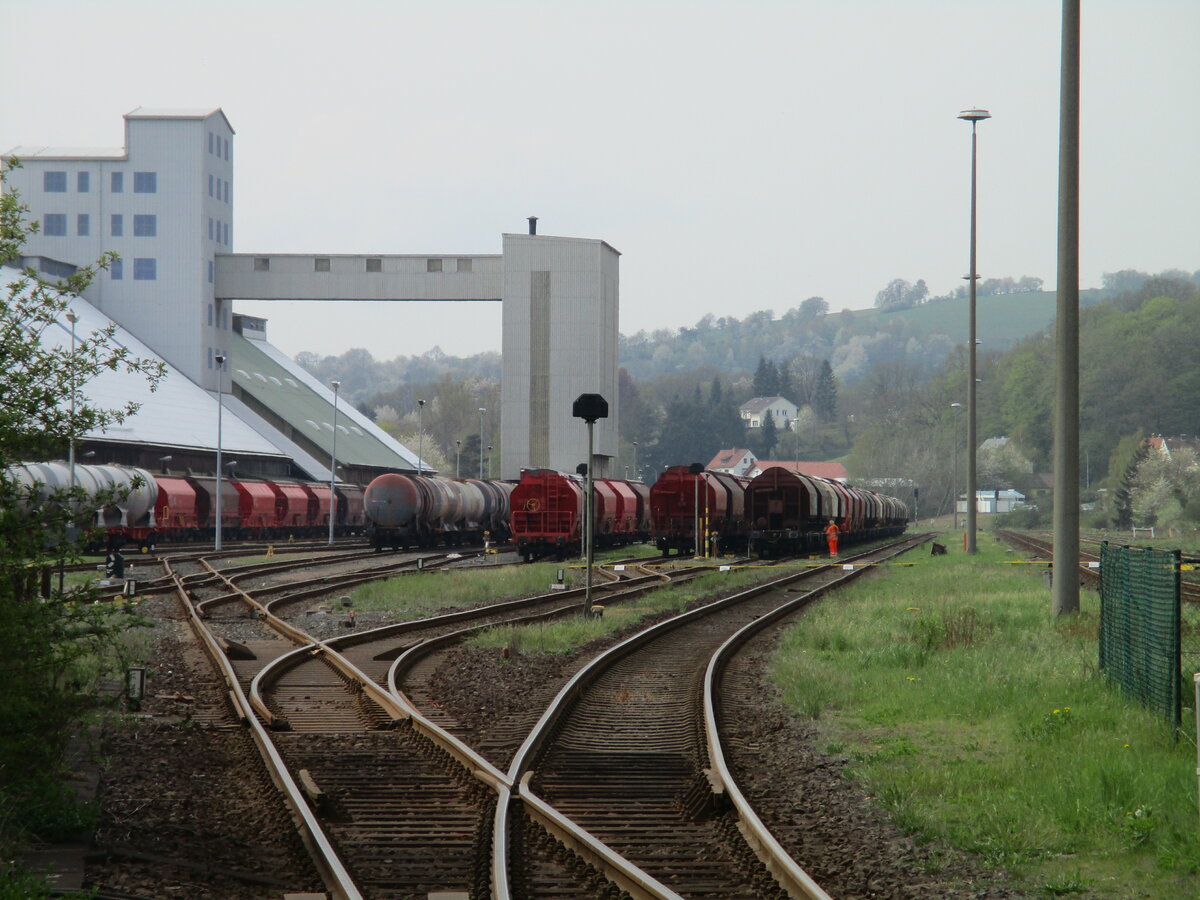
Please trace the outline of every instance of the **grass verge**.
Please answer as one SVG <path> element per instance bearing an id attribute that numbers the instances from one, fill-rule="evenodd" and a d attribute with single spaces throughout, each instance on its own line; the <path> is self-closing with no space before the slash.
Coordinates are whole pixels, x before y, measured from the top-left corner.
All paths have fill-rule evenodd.
<path id="1" fill-rule="evenodd" d="M 1084 590 L 1080 615 L 1055 620 L 1040 566 L 1009 565 L 1014 556 L 988 536 L 981 536 L 977 557 L 954 553 L 857 584 L 826 600 L 786 636 L 773 663 L 773 674 L 790 706 L 820 725 L 830 753 L 847 755 L 852 773 L 884 804 L 899 825 L 920 840 L 942 839 L 995 865 L 1011 868 L 1028 886 L 1049 896 L 1074 894 L 1102 898 L 1200 898 L 1196 749 L 1186 730 L 1178 743 L 1163 720 L 1126 700 L 1097 670 L 1098 596 Z"/>

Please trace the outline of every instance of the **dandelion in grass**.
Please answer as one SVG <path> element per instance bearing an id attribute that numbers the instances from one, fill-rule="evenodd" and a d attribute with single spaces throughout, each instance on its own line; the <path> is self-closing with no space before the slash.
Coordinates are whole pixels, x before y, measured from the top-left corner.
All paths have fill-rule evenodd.
<path id="1" fill-rule="evenodd" d="M 907 676 L 907 680 L 910 682 L 915 682 L 921 680 L 917 677 L 913 676 Z"/>

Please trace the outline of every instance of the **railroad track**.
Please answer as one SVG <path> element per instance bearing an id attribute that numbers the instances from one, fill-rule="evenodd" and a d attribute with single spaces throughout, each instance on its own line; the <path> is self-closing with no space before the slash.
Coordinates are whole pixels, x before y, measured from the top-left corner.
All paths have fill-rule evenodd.
<path id="1" fill-rule="evenodd" d="M 232 703 L 252 730 L 311 850 L 334 896 L 422 897 L 430 888 L 468 884 L 488 876 L 487 839 L 500 771 L 478 779 L 487 762 L 473 760 L 469 768 L 410 725 L 406 712 L 374 684 L 385 677 L 390 663 L 377 664 L 373 680 L 334 650 L 278 617 L 269 607 L 235 586 L 235 573 L 217 573 L 222 584 L 214 584 L 212 567 L 201 568 L 202 561 L 186 564 L 187 573 L 172 573 L 183 596 L 187 597 L 193 624 L 224 673 Z M 209 598 L 235 593 L 257 618 L 237 617 L 238 642 L 222 635 L 234 619 L 202 620 L 198 607 Z M 367 661 L 411 639 L 402 628 L 382 629 L 383 635 L 353 636 Z M 514 602 L 509 610 L 487 613 L 494 619 L 535 605 L 557 605 L 565 613 L 579 610 L 577 599 L 556 594 Z M 329 593 L 345 586 L 325 579 L 317 589 Z M 350 879 L 341 854 L 353 860 L 354 878 Z M 256 639 L 245 639 L 248 630 L 258 633 Z"/>
<path id="2" fill-rule="evenodd" d="M 223 585 L 215 585 L 197 565 L 189 574 L 171 573 L 189 608 L 191 621 L 229 686 L 230 701 L 252 733 L 331 894 L 336 897 L 422 897 L 434 890 L 458 890 L 481 898 L 615 896 L 677 897 L 673 879 L 692 896 L 785 896 L 770 868 L 802 884 L 806 877 L 779 846 L 769 850 L 776 862 L 760 862 L 752 847 L 772 847 L 773 840 L 761 824 L 754 845 L 741 839 L 738 825 L 755 819 L 747 804 L 731 813 L 732 774 L 713 782 L 703 771 L 712 747 L 684 749 L 680 741 L 699 732 L 696 720 L 649 705 L 651 727 L 662 732 L 663 714 L 674 723 L 673 736 L 661 738 L 653 753 L 582 749 L 572 744 L 545 751 L 546 766 L 527 767 L 528 747 L 540 746 L 547 730 L 573 736 L 580 725 L 545 725 L 521 746 L 507 773 L 492 761 L 510 758 L 527 722 L 514 723 L 507 737 L 493 742 L 486 757 L 469 746 L 450 720 L 437 721 L 435 700 L 420 686 L 433 654 L 484 624 L 578 613 L 580 597 L 560 593 L 365 631 L 325 642 L 309 636 L 222 575 Z M 653 816 L 641 813 L 609 835 L 596 825 L 615 813 L 577 808 L 572 756 L 594 761 L 597 752 L 627 764 L 641 757 L 644 786 L 656 796 Z M 202 620 L 192 593 L 235 593 L 252 613 L 257 639 L 233 641 L 222 636 L 222 622 Z M 741 623 L 756 620 L 785 601 L 807 602 L 812 596 L 780 581 L 760 595 L 716 604 Z M 595 588 L 607 606 L 667 579 L 662 573 L 630 572 Z M 709 664 L 694 635 L 679 642 L 677 672 Z M 542 778 L 551 797 L 597 828 L 599 840 L 533 790 Z M 627 686 L 589 704 L 628 711 Z M 666 704 L 696 705 L 691 690 L 657 690 Z M 841 579 L 841 568 L 810 569 L 787 580 Z M 619 742 L 637 744 L 636 732 L 614 726 L 603 729 Z M 721 855 L 718 867 L 697 864 L 697 846 Z M 710 643 L 729 632 L 710 623 L 697 626 Z M 653 874 L 670 857 L 691 870 Z M 666 851 L 641 859 L 649 846 L 663 848 L 663 829 L 672 833 Z M 605 779 L 589 784 L 586 772 L 579 784 L 603 794 Z M 667 681 L 678 688 L 696 679 L 678 674 Z M 664 687 L 652 674 L 646 692 Z M 825 896 L 814 886 L 801 896 Z M 243 616 L 238 632 L 244 639 L 248 624 Z M 327 583 L 319 589 L 336 593 L 337 585 Z M 650 844 L 637 836 L 658 835 Z"/>
<path id="3" fill-rule="evenodd" d="M 590 663 L 566 685 L 516 755 L 507 772 L 526 815 L 535 817 L 561 841 L 579 848 L 584 857 L 622 887 L 654 897 L 826 897 L 772 837 L 737 789 L 721 748 L 719 693 L 713 679 L 723 667 L 718 651 L 740 630 L 761 627 L 764 619 L 797 611 L 818 595 L 866 570 L 832 565 L 788 576 L 679 616 L 637 634 Z M 494 829 L 513 843 L 506 856 L 514 896 L 566 897 L 519 846 L 529 829 L 521 816 L 509 820 L 510 807 L 502 802 Z M 862 562 L 883 557 L 877 552 L 860 556 Z M 586 844 L 581 832 L 599 843 Z"/>
<path id="4" fill-rule="evenodd" d="M 1002 539 L 1040 559 L 1053 560 L 1053 541 L 1047 538 L 1023 532 L 1002 531 L 998 533 Z M 1080 571 L 1081 585 L 1098 589 L 1100 582 L 1100 555 L 1097 541 L 1088 541 L 1098 546 L 1095 552 L 1080 548 Z M 1181 602 L 1200 605 L 1200 583 L 1185 577 L 1181 577 L 1180 586 Z M 1190 559 L 1186 564 L 1195 565 L 1195 561 Z"/>

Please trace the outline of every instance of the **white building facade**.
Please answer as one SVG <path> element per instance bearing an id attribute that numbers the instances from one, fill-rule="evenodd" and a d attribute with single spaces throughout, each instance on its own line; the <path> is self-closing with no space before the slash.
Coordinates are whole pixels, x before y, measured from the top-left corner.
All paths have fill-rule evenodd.
<path id="1" fill-rule="evenodd" d="M 6 171 L 7 186 L 19 192 L 39 230 L 26 241 L 24 256 L 48 258 L 78 266 L 89 265 L 111 250 L 121 257 L 100 274 L 83 296 L 100 310 L 123 325 L 195 383 L 212 390 L 217 386 L 213 358 L 228 346 L 232 312 L 228 304 L 215 301 L 213 264 L 217 253 L 230 252 L 233 236 L 233 129 L 221 110 L 160 110 L 140 108 L 125 115 L 125 147 L 116 149 L 17 147 L 4 155 L 18 157 L 22 167 Z"/>

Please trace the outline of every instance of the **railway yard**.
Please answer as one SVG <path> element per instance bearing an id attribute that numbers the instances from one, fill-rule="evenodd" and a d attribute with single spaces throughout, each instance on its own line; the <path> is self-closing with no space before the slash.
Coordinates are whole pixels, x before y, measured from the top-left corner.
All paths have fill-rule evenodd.
<path id="1" fill-rule="evenodd" d="M 994 870 L 977 871 L 964 859 L 947 866 L 944 848 L 921 846 L 887 822 L 874 803 L 840 774 L 841 761 L 818 748 L 808 727 L 783 707 L 765 675 L 774 629 L 749 634 L 724 662 L 713 663 L 714 651 L 745 626 L 767 621 L 776 609 L 788 623 L 834 582 L 869 571 L 869 564 L 924 544 L 911 538 L 855 553 L 862 566 L 803 564 L 764 568 L 760 587 L 713 588 L 711 566 L 644 568 L 634 558 L 607 565 L 592 600 L 614 618 L 623 606 L 648 606 L 647 593 L 709 575 L 683 608 L 643 616 L 564 655 L 473 645 L 470 634 L 499 624 L 579 615 L 581 591 L 571 589 L 440 611 L 424 618 L 353 610 L 346 591 L 352 583 L 434 567 L 512 569 L 504 554 L 305 552 L 264 561 L 186 554 L 163 564 L 174 591 L 146 594 L 137 611 L 154 623 L 145 700 L 135 718 L 104 728 L 98 791 L 100 822 L 82 874 L 102 897 L 278 898 L 287 894 L 397 898 L 456 897 L 796 897 L 1022 897 Z M 706 731 L 704 693 L 710 666 L 713 725 Z"/>
<path id="2" fill-rule="evenodd" d="M 698 560 L 617 547 L 598 562 L 586 618 L 582 567 L 575 562 L 524 564 L 513 548 L 458 547 L 379 553 L 361 541 L 176 550 L 138 563 L 136 613 L 144 620 L 136 662 L 146 666 L 146 694 L 78 741 L 100 763 L 83 767 L 99 815 L 95 828 L 81 844 L 42 850 L 41 864 L 58 873 L 58 887 L 91 889 L 99 900 L 159 898 L 496 898 L 928 898 L 1007 900 L 1055 893 L 889 817 L 886 804 L 847 771 L 852 759 L 816 720 L 798 716 L 771 667 L 783 632 L 806 629 L 810 612 L 845 617 L 823 597 L 860 576 L 885 584 L 888 572 L 946 558 L 923 533 L 869 542 L 837 557 Z M 1024 558 L 1028 579 L 1052 550 L 1038 535 L 998 534 Z M 537 630 L 580 624 L 553 652 L 542 652 Z M 1194 585 L 1184 580 L 1184 599 L 1194 606 Z"/>

